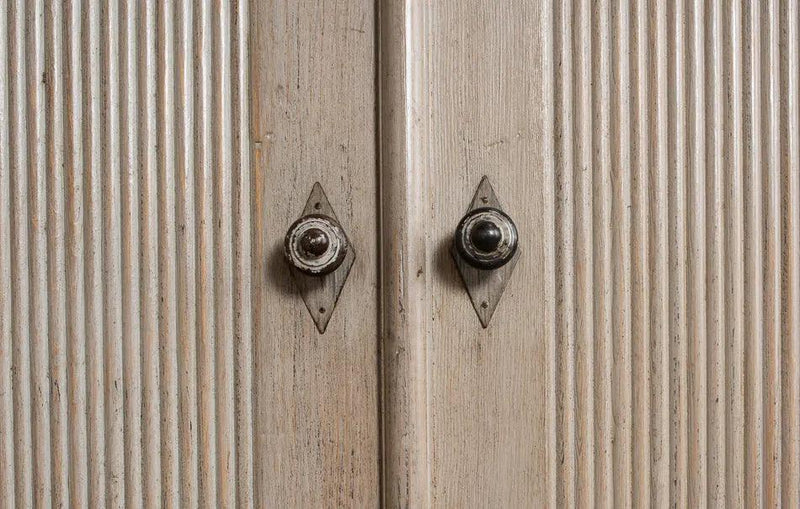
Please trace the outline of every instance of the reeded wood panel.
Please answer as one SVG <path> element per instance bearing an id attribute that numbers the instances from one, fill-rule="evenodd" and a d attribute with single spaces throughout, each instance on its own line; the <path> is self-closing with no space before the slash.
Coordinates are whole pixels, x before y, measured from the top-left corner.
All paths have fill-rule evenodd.
<path id="1" fill-rule="evenodd" d="M 800 480 L 800 115 L 798 108 L 798 2 L 641 1 L 553 2 L 552 35 L 555 179 L 556 425 L 556 500 L 559 505 L 656 506 L 798 507 Z"/>
<path id="2" fill-rule="evenodd" d="M 83 1 L 61 2 L 10 0 L 0 3 L 0 385 L 0 507 L 78 507 L 251 505 L 253 497 L 250 204 L 251 191 L 248 124 L 248 3 L 226 2 Z"/>

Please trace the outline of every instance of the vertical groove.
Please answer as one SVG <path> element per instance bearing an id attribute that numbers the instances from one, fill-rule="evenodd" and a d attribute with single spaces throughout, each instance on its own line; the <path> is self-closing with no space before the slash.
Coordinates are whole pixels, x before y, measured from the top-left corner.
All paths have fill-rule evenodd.
<path id="1" fill-rule="evenodd" d="M 214 275 L 216 363 L 215 380 L 217 392 L 217 470 L 219 489 L 218 503 L 229 508 L 236 505 L 235 467 L 236 461 L 234 437 L 235 426 L 233 308 L 232 196 L 231 192 L 233 175 L 232 160 L 233 141 L 231 55 L 231 8 L 229 0 L 222 0 L 219 6 L 219 17 L 216 34 L 220 41 L 214 45 L 218 50 L 216 57 L 218 62 L 215 87 L 218 104 L 217 131 L 216 135 L 220 142 L 215 165 L 217 169 L 214 189 L 215 203 L 214 241 L 215 271 Z"/>
<path id="2" fill-rule="evenodd" d="M 740 2 L 735 2 L 726 12 L 723 50 L 726 60 L 725 75 L 725 92 L 728 98 L 725 114 L 725 141 L 724 148 L 725 172 L 724 184 L 725 190 L 724 201 L 726 255 L 725 262 L 726 294 L 726 365 L 727 371 L 726 386 L 728 406 L 727 411 L 727 443 L 729 503 L 737 505 L 746 503 L 744 462 L 745 411 L 743 317 L 744 313 L 743 206 L 743 177 L 742 60 L 742 15 Z"/>
<path id="3" fill-rule="evenodd" d="M 707 17 L 707 26 L 711 36 L 707 40 L 706 52 L 713 57 L 712 69 L 708 87 L 709 100 L 706 106 L 709 151 L 707 155 L 709 173 L 706 178 L 708 203 L 706 219 L 708 244 L 707 306 L 708 344 L 708 371 L 711 375 L 708 384 L 709 444 L 709 478 L 711 485 L 710 502 L 724 506 L 728 500 L 726 433 L 727 428 L 726 417 L 728 404 L 725 391 L 728 369 L 726 363 L 726 318 L 725 299 L 726 285 L 724 276 L 726 247 L 723 208 L 723 176 L 724 172 L 723 147 L 723 107 L 724 103 L 723 82 L 722 12 L 720 0 L 715 0 Z"/>
<path id="4" fill-rule="evenodd" d="M 596 471 L 594 409 L 594 348 L 593 277 L 592 214 L 593 169 L 592 160 L 592 92 L 591 87 L 592 65 L 591 9 L 589 0 L 581 0 L 579 6 L 576 40 L 577 51 L 576 82 L 581 85 L 575 89 L 576 131 L 574 138 L 576 184 L 575 247 L 576 313 L 576 413 L 577 423 L 576 438 L 577 472 L 576 503 L 580 506 L 591 506 L 595 504 L 595 475 Z"/>
<path id="5" fill-rule="evenodd" d="M 234 91 L 238 99 L 238 129 L 234 137 L 238 139 L 238 171 L 234 192 L 236 196 L 234 213 L 236 228 L 234 232 L 235 286 L 234 302 L 235 310 L 235 371 L 237 459 L 237 503 L 242 507 L 253 507 L 253 480 L 252 369 L 252 321 L 251 272 L 250 202 L 251 179 L 249 91 L 250 83 L 248 56 L 249 38 L 249 2 L 243 1 L 238 6 L 236 55 L 238 67 L 237 86 Z"/>
<path id="6" fill-rule="evenodd" d="M 633 452 L 632 429 L 633 418 L 632 373 L 632 275 L 631 250 L 632 234 L 631 221 L 632 195 L 631 104 L 632 96 L 631 73 L 631 41 L 630 2 L 619 2 L 613 13 L 614 23 L 610 29 L 616 36 L 616 44 L 611 52 L 614 63 L 613 87 L 609 92 L 614 105 L 611 114 L 614 128 L 610 171 L 613 188 L 611 226 L 613 230 L 613 249 L 611 257 L 614 267 L 612 276 L 614 285 L 613 298 L 613 377 L 614 390 L 611 395 L 613 406 L 614 507 L 631 507 L 633 503 Z"/>
<path id="7" fill-rule="evenodd" d="M 600 85 L 592 88 L 592 105 L 590 121 L 593 128 L 591 149 L 593 170 L 596 177 L 589 188 L 592 210 L 589 223 L 593 225 L 592 243 L 593 255 L 594 357 L 593 364 L 594 374 L 595 452 L 595 502 L 602 507 L 610 507 L 615 503 L 613 453 L 614 445 L 612 376 L 613 356 L 613 325 L 614 289 L 612 283 L 612 262 L 613 236 L 611 211 L 612 199 L 611 173 L 612 169 L 611 94 L 612 69 L 611 50 L 610 3 L 603 1 L 594 3 L 592 17 L 597 30 L 593 31 L 591 59 L 593 64 L 591 75 L 593 82 Z"/>
<path id="8" fill-rule="evenodd" d="M 11 180 L 12 192 L 11 211 L 12 231 L 12 333 L 13 341 L 12 382 L 14 389 L 14 436 L 15 456 L 14 461 L 16 477 L 15 490 L 17 504 L 29 507 L 33 505 L 33 480 L 30 363 L 30 332 L 29 327 L 30 305 L 30 293 L 28 243 L 28 152 L 29 138 L 27 124 L 27 99 L 26 70 L 27 54 L 25 42 L 26 16 L 25 18 L 25 0 L 17 0 L 14 6 L 14 34 L 12 51 L 14 55 L 9 75 L 15 78 L 9 103 L 15 106 L 10 130 L 11 144 L 12 176 Z"/>
<path id="9" fill-rule="evenodd" d="M 177 332 L 179 339 L 179 421 L 181 472 L 181 499 L 184 504 L 195 507 L 198 503 L 198 414 L 196 320 L 196 253 L 194 188 L 195 184 L 195 116 L 194 33 L 193 29 L 195 25 L 193 0 L 182 0 L 181 5 L 181 37 L 180 82 L 182 87 L 180 149 L 182 153 L 177 177 L 178 235 L 176 240 L 177 258 L 184 261 L 178 264 L 176 293 L 179 297 L 177 309 L 178 315 Z"/>
<path id="10" fill-rule="evenodd" d="M 555 135 L 560 141 L 556 151 L 556 166 L 558 174 L 556 215 L 558 219 L 556 256 L 558 261 L 557 305 L 558 371 L 558 414 L 557 425 L 560 432 L 558 440 L 559 470 L 558 475 L 557 502 L 559 506 L 570 507 L 576 504 L 576 472 L 577 468 L 576 447 L 576 415 L 575 356 L 575 281 L 574 260 L 575 252 L 573 239 L 575 207 L 574 202 L 574 170 L 573 131 L 574 127 L 573 56 L 572 40 L 573 2 L 554 1 L 557 11 L 555 19 L 561 28 L 554 33 L 559 53 L 555 56 L 561 70 L 556 74 L 554 90 L 557 109 Z"/>
<path id="11" fill-rule="evenodd" d="M 673 3 L 668 15 L 669 48 L 668 53 L 668 87 L 671 92 L 668 102 L 668 165 L 668 196 L 669 224 L 668 243 L 670 275 L 669 284 L 670 315 L 669 320 L 670 339 L 669 352 L 670 378 L 669 382 L 670 402 L 670 490 L 670 506 L 680 507 L 688 505 L 688 429 L 687 330 L 687 258 L 686 213 L 687 96 L 686 87 L 686 18 L 684 10 L 684 0 Z"/>
<path id="12" fill-rule="evenodd" d="M 67 287 L 67 339 L 69 347 L 68 356 L 69 431 L 70 483 L 70 506 L 83 507 L 88 505 L 88 491 L 89 487 L 87 449 L 87 424 L 85 322 L 83 226 L 84 222 L 83 197 L 84 153 L 83 128 L 83 115 L 82 36 L 83 30 L 82 9 L 79 0 L 73 0 L 70 5 L 70 19 L 67 34 L 69 41 L 69 63 L 66 74 L 69 80 L 70 98 L 66 118 L 67 132 L 73 134 L 69 140 L 71 152 L 66 169 L 66 200 L 69 208 L 66 233 L 67 253 L 66 283 Z"/>
<path id="13" fill-rule="evenodd" d="M 11 224 L 11 202 L 10 185 L 11 181 L 10 138 L 9 82 L 10 26 L 8 0 L 3 0 L 0 4 L 0 289 L 0 368 L 0 445 L 0 506 L 11 507 L 15 502 L 14 425 L 13 362 L 12 313 Z"/>
<path id="14" fill-rule="evenodd" d="M 705 5 L 703 0 L 695 0 L 692 4 L 691 67 L 687 66 L 692 78 L 689 110 L 691 135 L 688 139 L 690 157 L 687 175 L 687 227 L 690 231 L 688 236 L 687 279 L 688 284 L 687 315 L 687 389 L 689 398 L 687 415 L 688 429 L 688 465 L 689 473 L 688 500 L 690 505 L 698 506 L 709 503 L 709 475 L 707 451 L 708 417 L 707 412 L 707 329 L 706 306 L 707 298 L 706 279 L 707 275 L 706 226 L 706 147 L 705 108 L 706 103 L 705 32 Z"/>
<path id="15" fill-rule="evenodd" d="M 800 107 L 798 103 L 800 71 L 800 37 L 797 0 L 791 0 L 783 5 L 790 15 L 780 18 L 787 21 L 788 28 L 785 32 L 786 42 L 783 46 L 787 59 L 786 88 L 785 95 L 788 101 L 785 126 L 787 149 L 785 172 L 783 177 L 786 208 L 784 213 L 785 237 L 784 279 L 782 290 L 784 297 L 782 304 L 783 336 L 782 355 L 782 386 L 784 390 L 782 394 L 782 437 L 782 469 L 783 503 L 789 507 L 800 505 Z"/>
<path id="16" fill-rule="evenodd" d="M 198 342 L 197 346 L 198 368 L 197 378 L 198 392 L 199 465 L 198 469 L 199 483 L 199 502 L 204 506 L 213 507 L 217 505 L 217 484 L 216 393 L 214 389 L 215 375 L 215 316 L 214 259 L 213 174 L 214 164 L 213 123 L 214 119 L 213 98 L 213 24 L 211 0 L 202 0 L 200 27 L 200 101 L 201 123 L 198 135 L 200 160 L 198 165 L 199 173 L 196 184 L 197 208 L 197 264 Z"/>
<path id="17" fill-rule="evenodd" d="M 635 158 L 631 187 L 633 191 L 632 213 L 635 223 L 632 234 L 632 282 L 633 286 L 631 312 L 632 338 L 637 338 L 633 345 L 632 353 L 633 363 L 632 378 L 635 382 L 632 395 L 634 408 L 633 419 L 633 500 L 637 506 L 648 506 L 651 499 L 651 406 L 651 371 L 650 354 L 651 350 L 650 321 L 650 254 L 649 235 L 650 213 L 650 146 L 649 125 L 650 77 L 649 6 L 647 0 L 637 0 L 634 18 L 636 24 L 635 35 L 636 58 L 635 63 L 636 98 L 633 104 L 635 111 L 633 123 L 636 134 L 633 138 L 632 152 Z"/>
<path id="18" fill-rule="evenodd" d="M 651 197 L 652 214 L 650 227 L 652 231 L 650 251 L 652 256 L 650 269 L 653 276 L 651 283 L 651 368 L 652 372 L 651 397 L 652 427 L 651 444 L 653 485 L 651 489 L 651 497 L 661 505 L 670 498 L 670 472 L 669 443 L 670 439 L 669 400 L 669 283 L 670 279 L 668 233 L 668 176 L 667 165 L 668 147 L 667 36 L 667 7 L 665 2 L 655 2 L 654 10 L 655 24 L 655 42 L 654 69 L 650 85 L 652 101 L 650 107 L 653 111 L 652 136 L 654 147 L 652 154 Z"/>
<path id="19" fill-rule="evenodd" d="M 544 49 L 542 56 L 543 83 L 548 83 L 540 89 L 545 118 L 543 138 L 554 143 L 544 143 L 544 184 L 541 188 L 544 196 L 548 196 L 548 189 L 553 189 L 552 197 L 546 201 L 544 222 L 553 239 L 559 239 L 556 211 L 560 206 L 558 197 L 557 170 L 558 136 L 555 118 L 560 97 L 555 93 L 554 86 L 558 86 L 555 67 L 559 61 L 556 51 L 557 18 L 551 3 L 543 2 L 539 4 L 543 27 L 542 42 Z M 559 449 L 558 422 L 560 411 L 558 388 L 559 336 L 560 325 L 556 320 L 561 318 L 556 314 L 558 297 L 557 290 L 560 284 L 557 274 L 554 279 L 546 279 L 546 294 L 554 297 L 546 301 L 545 335 L 546 339 L 546 409 L 544 423 L 546 437 L 545 442 L 545 495 L 541 498 L 546 506 L 553 507 L 559 504 L 559 460 L 561 456 Z M 556 252 L 559 248 L 558 240 L 545 247 L 545 262 L 548 273 L 558 274 L 560 267 L 556 262 Z"/>
<path id="20" fill-rule="evenodd" d="M 140 201 L 139 183 L 140 167 L 139 130 L 140 123 L 139 80 L 139 2 L 128 0 L 126 4 L 126 59 L 125 81 L 126 85 L 126 137 L 126 156 L 122 177 L 122 237 L 123 247 L 122 256 L 123 294 L 123 382 L 126 389 L 124 417 L 125 443 L 126 503 L 131 506 L 141 506 L 142 492 L 142 390 L 141 354 L 140 273 L 139 237 Z"/>
<path id="21" fill-rule="evenodd" d="M 162 355 L 160 376 L 161 408 L 161 482 L 160 505 L 173 508 L 180 507 L 179 473 L 178 384 L 178 371 L 176 321 L 176 266 L 180 261 L 176 257 L 176 88 L 175 56 L 177 48 L 175 42 L 175 2 L 160 2 L 159 35 L 161 41 L 158 67 L 161 75 L 160 122 L 163 127 L 159 132 L 159 145 L 162 149 L 160 165 L 163 169 L 159 172 L 158 205 L 157 213 L 159 229 L 158 259 L 159 289 L 159 339 Z"/>
<path id="22" fill-rule="evenodd" d="M 47 290 L 47 199 L 46 179 L 47 153 L 47 130 L 46 87 L 45 8 L 43 0 L 37 0 L 32 7 L 32 29 L 27 34 L 34 39 L 30 44 L 33 50 L 33 72 L 27 73 L 28 89 L 33 97 L 33 110 L 28 118 L 28 134 L 35 143 L 30 147 L 31 155 L 29 175 L 30 264 L 31 269 L 30 320 L 32 410 L 33 446 L 34 502 L 37 506 L 50 506 L 52 498 L 51 471 L 51 457 L 49 363 L 48 345 L 49 341 L 48 316 L 49 298 Z"/>
<path id="23" fill-rule="evenodd" d="M 141 312 L 144 319 L 141 333 L 142 365 L 142 436 L 143 446 L 142 489 L 144 507 L 153 507 L 159 504 L 161 499 L 160 412 L 160 366 L 161 354 L 159 340 L 159 303 L 158 242 L 159 223 L 158 208 L 158 151 L 159 113 L 157 97 L 157 73 L 158 63 L 156 51 L 156 2 L 151 0 L 144 4 L 144 29 L 145 35 L 143 60 L 144 84 L 143 110 L 146 114 L 144 120 L 144 158 L 141 177 L 141 224 L 140 228 L 141 270 Z"/>
<path id="24" fill-rule="evenodd" d="M 749 38 L 744 41 L 743 66 L 742 79 L 747 90 L 743 90 L 745 105 L 743 135 L 752 142 L 744 146 L 744 187 L 747 191 L 741 205 L 744 210 L 744 296 L 744 325 L 747 337 L 744 347 L 745 369 L 744 379 L 745 391 L 745 423 L 746 427 L 744 449 L 747 504 L 752 507 L 762 506 L 762 485 L 761 478 L 763 471 L 762 440 L 764 431 L 763 408 L 763 369 L 765 340 L 764 335 L 764 260 L 763 245 L 762 168 L 764 161 L 762 118 L 762 88 L 760 72 L 762 52 L 761 45 L 761 12 L 757 5 L 745 5 L 743 27 L 749 26 Z"/>
<path id="25" fill-rule="evenodd" d="M 105 506 L 111 502 L 107 492 L 107 460 L 105 448 L 104 388 L 103 377 L 104 372 L 103 351 L 104 325 L 103 316 L 102 231 L 101 174 L 103 163 L 102 158 L 103 150 L 102 135 L 104 127 L 101 108 L 100 33 L 100 6 L 89 1 L 88 40 L 89 65 L 84 68 L 84 75 L 89 84 L 87 101 L 90 114 L 88 139 L 90 154 L 87 178 L 84 185 L 86 217 L 86 285 L 87 315 L 86 319 L 87 355 L 87 399 L 89 403 L 88 411 L 90 483 L 90 506 Z"/>
<path id="26" fill-rule="evenodd" d="M 66 276 L 65 257 L 65 204 L 64 181 L 65 155 L 64 105 L 63 58 L 63 34 L 62 7 L 50 4 L 50 38 L 47 51 L 52 57 L 46 73 L 55 78 L 48 81 L 48 113 L 50 120 L 50 145 L 47 163 L 51 169 L 48 173 L 48 292 L 50 299 L 50 318 L 48 326 L 50 333 L 50 374 L 51 408 L 53 506 L 62 507 L 69 505 L 69 479 L 68 416 L 66 310 L 65 280 Z"/>
<path id="27" fill-rule="evenodd" d="M 765 370 L 764 381 L 764 470 L 763 475 L 764 505 L 770 507 L 780 507 L 782 503 L 781 466 L 782 457 L 781 442 L 782 429 L 781 410 L 782 389 L 781 380 L 782 359 L 781 342 L 781 269 L 782 262 L 781 245 L 781 155 L 780 150 L 781 140 L 780 119 L 781 103 L 780 79 L 784 72 L 780 62 L 778 1 L 772 0 L 760 9 L 767 10 L 768 38 L 762 36 L 761 40 L 768 43 L 768 53 L 761 49 L 761 54 L 767 56 L 759 67 L 753 66 L 753 82 L 758 74 L 767 77 L 767 82 L 762 85 L 761 99 L 767 112 L 763 114 L 764 136 L 762 145 L 767 152 L 766 176 L 762 181 L 765 202 L 763 223 L 766 227 L 764 234 L 764 311 Z M 763 2 L 750 2 L 755 12 Z"/>
<path id="28" fill-rule="evenodd" d="M 105 361 L 105 424 L 109 498 L 106 503 L 113 508 L 125 506 L 124 430 L 122 346 L 122 276 L 121 271 L 122 247 L 120 231 L 121 227 L 121 202 L 120 191 L 121 157 L 119 77 L 119 0 L 114 0 L 107 4 L 107 20 L 101 30 L 107 38 L 107 48 L 101 58 L 107 78 L 101 83 L 103 99 L 105 103 L 106 128 L 102 138 L 106 151 L 104 163 L 100 170 L 103 184 L 103 227 L 101 235 L 103 242 L 103 272 L 104 296 L 103 305 L 105 325 L 104 329 Z"/>

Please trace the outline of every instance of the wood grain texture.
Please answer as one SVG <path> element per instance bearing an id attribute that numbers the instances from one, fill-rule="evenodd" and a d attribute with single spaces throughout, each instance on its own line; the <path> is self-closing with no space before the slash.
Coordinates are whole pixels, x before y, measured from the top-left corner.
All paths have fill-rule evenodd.
<path id="1" fill-rule="evenodd" d="M 429 5 L 411 37 L 424 38 L 427 63 L 410 81 L 418 84 L 411 97 L 419 127 L 413 134 L 426 149 L 417 167 L 427 175 L 428 200 L 424 202 L 425 211 L 428 252 L 423 268 L 429 276 L 429 319 L 425 327 L 428 352 L 430 428 L 431 498 L 432 506 L 520 506 L 551 500 L 550 478 L 555 456 L 548 437 L 555 415 L 555 403 L 548 391 L 553 385 L 554 342 L 553 233 L 554 217 L 553 144 L 539 141 L 552 138 L 549 99 L 543 77 L 553 74 L 546 51 L 551 33 L 543 29 L 550 14 L 543 4 L 534 2 L 439 2 Z M 482 330 L 449 253 L 453 232 L 483 174 L 488 175 L 506 211 L 515 221 L 519 231 L 522 253 L 488 329 Z M 579 320 L 582 338 L 590 338 L 591 325 Z"/>
<path id="2" fill-rule="evenodd" d="M 401 365 L 392 352 L 384 352 L 385 497 L 388 506 L 420 501 L 435 506 L 521 506 L 545 503 L 560 506 L 796 506 L 799 486 L 798 445 L 798 231 L 798 6 L 796 1 L 574 1 L 534 4 L 530 2 L 382 2 L 381 39 L 381 126 L 384 230 L 401 233 L 385 241 L 384 280 L 384 342 L 414 350 Z M 480 330 L 448 254 L 452 231 L 474 186 L 485 172 L 520 228 L 524 254 L 488 331 Z M 389 392 L 405 395 L 398 403 Z"/>
<path id="3" fill-rule="evenodd" d="M 198 2 L 4 2 L 0 19 L 0 139 L 0 239 L 5 247 L 0 252 L 0 340 L 1 506 L 107 506 L 252 505 L 251 317 L 251 278 L 234 277 L 233 266 L 250 273 L 250 186 L 249 149 L 247 69 L 249 12 L 236 2 L 205 3 L 205 17 L 194 15 Z M 212 340 L 209 356 L 194 357 L 198 338 Z M 198 428 L 214 430 L 202 436 L 216 442 L 200 446 Z M 209 314 L 215 317 L 213 331 L 199 327 Z M 204 298 L 197 313 L 196 288 Z M 195 73 L 203 79 L 195 89 Z"/>
<path id="4" fill-rule="evenodd" d="M 0 5 L 0 202 L 0 427 L 0 506 L 169 506 L 377 505 L 378 493 L 377 198 L 373 5 L 340 3 L 333 12 L 320 6 L 254 2 L 259 17 L 251 23 L 249 3 L 212 0 L 76 2 L 66 3 L 8 1 Z M 314 331 L 276 248 L 315 180 L 324 182 L 364 260 L 356 265 L 330 330 L 324 338 Z"/>
<path id="5" fill-rule="evenodd" d="M 259 507 L 310 507 L 333 506 L 373 507 L 379 505 L 378 315 L 377 208 L 375 52 L 375 12 L 373 2 L 365 0 L 327 2 L 275 0 L 250 2 L 250 76 L 252 160 L 251 189 L 253 312 L 253 450 L 254 504 Z M 292 280 L 283 255 L 283 236 L 304 206 L 315 181 L 319 181 L 358 254 L 324 335 L 319 334 Z"/>
<path id="6" fill-rule="evenodd" d="M 550 392 L 554 373 L 552 264 L 553 182 L 551 145 L 539 142 L 552 136 L 542 75 L 552 74 L 544 50 L 549 34 L 542 29 L 548 9 L 534 2 L 418 2 L 384 1 L 380 3 L 381 160 L 383 231 L 383 325 L 384 493 L 386 506 L 460 507 L 465 506 L 524 506 L 543 499 L 554 503 L 547 480 L 557 461 L 547 433 L 554 423 L 555 405 Z M 488 329 L 482 330 L 450 254 L 452 235 L 483 175 L 488 175 L 507 212 L 515 220 L 523 240 L 522 254 Z"/>
<path id="7" fill-rule="evenodd" d="M 0 506 L 257 506 L 705 506 L 800 506 L 800 12 L 797 0 L 447 1 L 314 2 L 205 0 L 70 2 L 0 0 Z M 318 180 L 359 253 L 325 335 L 316 332 L 281 256 L 282 238 Z M 452 233 L 482 175 L 487 175 L 520 231 L 522 255 L 488 329 L 481 329 L 449 253 Z"/>
<path id="8" fill-rule="evenodd" d="M 381 310 L 382 385 L 381 394 L 383 505 L 391 507 L 431 506 L 431 469 L 429 459 L 429 420 L 430 406 L 427 329 L 430 311 L 429 270 L 428 262 L 431 248 L 428 244 L 429 224 L 428 192 L 430 183 L 426 172 L 428 140 L 419 133 L 427 133 L 423 122 L 427 103 L 414 94 L 425 92 L 424 78 L 429 65 L 427 33 L 423 31 L 426 9 L 423 5 L 392 0 L 379 2 L 379 76 L 380 114 Z"/>
<path id="9" fill-rule="evenodd" d="M 554 76 L 544 78 L 554 83 L 556 163 L 556 321 L 558 415 L 555 446 L 561 462 L 554 480 L 559 505 L 591 500 L 602 506 L 796 506 L 797 458 L 789 447 L 798 440 L 795 410 L 800 394 L 793 382 L 797 369 L 792 356 L 797 347 L 795 266 L 797 226 L 791 205 L 797 201 L 796 176 L 800 170 L 792 156 L 798 121 L 792 107 L 797 88 L 797 3 L 763 2 L 593 2 L 575 2 L 554 2 Z M 588 356 L 580 342 L 580 310 L 587 297 L 595 314 Z M 613 434 L 605 427 L 610 398 Z M 606 305 L 612 306 L 612 328 L 607 327 Z M 606 341 L 610 342 L 614 361 L 608 364 Z M 594 408 L 581 407 L 585 398 L 594 398 Z M 580 248 L 588 243 L 591 252 L 583 257 Z M 591 145 L 591 160 L 585 155 L 586 145 Z"/>

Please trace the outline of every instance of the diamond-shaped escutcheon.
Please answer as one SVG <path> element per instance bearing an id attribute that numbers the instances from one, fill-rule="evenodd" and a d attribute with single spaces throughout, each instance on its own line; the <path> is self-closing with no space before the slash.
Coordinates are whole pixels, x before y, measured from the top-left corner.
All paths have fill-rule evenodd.
<path id="1" fill-rule="evenodd" d="M 314 185 L 301 217 L 290 227 L 285 239 L 285 253 L 293 279 L 312 318 L 319 333 L 324 333 L 331 318 L 339 297 L 355 260 L 356 253 L 337 217 L 321 185 L 317 181 Z"/>
<path id="2" fill-rule="evenodd" d="M 458 229 L 451 252 L 483 328 L 487 328 L 513 272 L 521 253 L 518 243 L 516 227 L 503 209 L 487 177 L 483 176 L 468 210 Z M 488 240 L 492 242 L 491 249 L 480 245 Z M 471 235 L 468 229 L 472 226 L 475 233 Z M 482 264 L 490 268 L 478 268 Z M 489 232 L 483 237 L 479 236 L 484 232 Z M 465 224 L 468 231 L 462 231 Z"/>

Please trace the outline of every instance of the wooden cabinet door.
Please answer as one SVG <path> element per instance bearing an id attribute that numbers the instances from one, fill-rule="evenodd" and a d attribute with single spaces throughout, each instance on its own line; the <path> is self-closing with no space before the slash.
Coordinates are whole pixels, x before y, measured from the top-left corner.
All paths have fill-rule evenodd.
<path id="1" fill-rule="evenodd" d="M 376 507 L 380 499 L 378 269 L 378 179 L 376 155 L 375 6 L 369 0 L 333 2 L 251 2 L 250 71 L 252 167 L 253 301 L 253 448 L 255 505 L 266 507 Z M 319 334 L 288 272 L 283 255 L 283 237 L 290 224 L 299 217 L 315 182 L 321 183 L 357 254 L 325 334 Z"/>
<path id="2" fill-rule="evenodd" d="M 459 507 L 797 506 L 800 501 L 800 136 L 797 2 L 633 1 L 380 2 L 380 106 L 383 232 L 384 486 L 387 505 Z M 450 256 L 451 235 L 483 174 L 488 176 L 520 232 L 522 255 L 488 329 L 481 329 Z"/>
<path id="3" fill-rule="evenodd" d="M 261 507 L 378 506 L 379 494 L 377 187 L 376 153 L 374 5 L 370 2 L 218 1 L 8 1 L 0 3 L 0 406 L 0 507 L 92 506 Z M 326 335 L 319 335 L 290 279 L 281 251 L 285 231 L 300 213 L 315 180 L 321 182 L 359 254 Z"/>
<path id="4" fill-rule="evenodd" d="M 796 0 L 741 1 L 569 0 L 548 2 L 455 0 L 257 0 L 91 1 L 0 0 L 0 506 L 342 507 L 800 506 L 800 11 Z M 320 182 L 358 254 L 325 334 L 318 333 L 282 256 L 283 234 L 301 212 L 314 183 Z M 488 328 L 481 327 L 451 254 L 454 231 L 483 176 L 487 176 L 519 231 L 521 255 Z"/>

